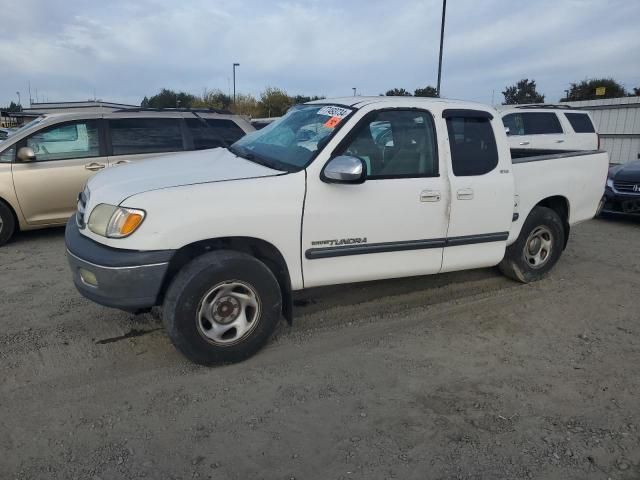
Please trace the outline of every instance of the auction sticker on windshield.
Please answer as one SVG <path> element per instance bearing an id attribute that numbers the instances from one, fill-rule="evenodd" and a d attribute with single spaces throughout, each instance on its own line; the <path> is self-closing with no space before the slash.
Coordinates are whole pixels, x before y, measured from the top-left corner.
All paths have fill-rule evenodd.
<path id="1" fill-rule="evenodd" d="M 334 116 L 332 117 L 324 123 L 324 126 L 328 128 L 335 128 L 338 123 L 342 120 L 342 118 L 337 116 Z"/>
<path id="2" fill-rule="evenodd" d="M 319 115 L 324 115 L 332 117 L 337 117 L 338 119 L 342 119 L 347 116 L 351 113 L 351 109 L 335 106 L 324 106 L 316 113 Z"/>

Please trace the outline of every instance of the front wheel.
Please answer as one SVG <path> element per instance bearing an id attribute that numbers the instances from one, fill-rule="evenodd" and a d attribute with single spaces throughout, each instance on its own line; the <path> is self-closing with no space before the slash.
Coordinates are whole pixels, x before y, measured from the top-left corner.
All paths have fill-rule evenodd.
<path id="1" fill-rule="evenodd" d="M 14 233 L 16 225 L 15 224 L 15 220 L 12 212 L 8 206 L 4 202 L 0 201 L 0 247 L 6 243 L 10 240 Z"/>
<path id="2" fill-rule="evenodd" d="M 185 266 L 177 275 L 168 289 L 163 306 L 163 320 L 173 343 L 186 357 L 198 364 L 211 365 L 237 362 L 252 356 L 266 343 L 276 327 L 281 315 L 281 292 L 276 278 L 267 266 L 252 256 L 234 251 L 216 251 L 198 257 Z"/>
<path id="3" fill-rule="evenodd" d="M 550 271 L 560 258 L 563 249 L 565 233 L 562 221 L 558 214 L 553 210 L 545 207 L 535 207 L 529 215 L 524 224 L 517 240 L 506 249 L 505 257 L 499 265 L 501 272 L 509 278 L 525 283 L 536 281 L 541 279 Z"/>

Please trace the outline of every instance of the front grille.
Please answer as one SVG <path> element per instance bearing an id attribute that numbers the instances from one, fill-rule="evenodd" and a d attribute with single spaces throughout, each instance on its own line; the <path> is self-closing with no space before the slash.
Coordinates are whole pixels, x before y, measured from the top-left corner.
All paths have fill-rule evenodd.
<path id="1" fill-rule="evenodd" d="M 85 189 L 78 195 L 78 199 L 76 217 L 76 222 L 79 228 L 81 229 L 85 228 L 86 224 L 85 216 L 86 208 L 87 203 L 89 199 L 89 191 L 85 186 Z"/>
<path id="2" fill-rule="evenodd" d="M 637 182 L 614 181 L 614 189 L 620 192 L 631 193 L 635 193 L 640 194 L 640 181 L 636 183 Z"/>

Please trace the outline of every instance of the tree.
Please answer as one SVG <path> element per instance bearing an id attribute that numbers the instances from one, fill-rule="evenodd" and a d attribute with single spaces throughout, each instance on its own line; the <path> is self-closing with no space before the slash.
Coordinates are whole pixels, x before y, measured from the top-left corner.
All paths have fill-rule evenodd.
<path id="1" fill-rule="evenodd" d="M 601 79 L 590 79 L 584 80 L 579 83 L 571 83 L 571 85 L 567 96 L 561 99 L 562 102 L 569 101 L 592 100 L 608 98 L 616 98 L 626 96 L 626 89 L 619 83 L 611 78 L 603 78 Z M 599 87 L 604 87 L 605 89 L 604 95 L 596 95 L 596 89 Z"/>
<path id="2" fill-rule="evenodd" d="M 8 108 L 8 112 L 21 112 L 22 110 L 22 106 L 11 101 L 9 106 Z"/>
<path id="3" fill-rule="evenodd" d="M 286 91 L 273 87 L 267 87 L 260 95 L 260 116 L 265 117 L 278 117 L 284 115 L 289 108 L 294 104 L 294 99 L 289 96 Z"/>
<path id="4" fill-rule="evenodd" d="M 194 99 L 191 105 L 194 108 L 206 108 L 222 110 L 227 110 L 231 107 L 232 101 L 231 97 L 218 89 L 212 90 L 205 89 L 201 97 L 195 98 Z"/>
<path id="5" fill-rule="evenodd" d="M 194 95 L 184 92 L 177 92 L 167 89 L 162 89 L 159 93 L 149 98 L 145 97 L 140 105 L 150 108 L 190 108 L 196 99 Z M 142 104 L 146 102 L 146 106 Z"/>
<path id="6" fill-rule="evenodd" d="M 640 87 L 635 87 L 637 88 L 633 88 L 633 96 L 640 96 Z"/>
<path id="7" fill-rule="evenodd" d="M 143 108 L 148 108 L 149 106 L 149 100 L 147 96 L 145 96 L 142 101 L 140 106 Z"/>
<path id="8" fill-rule="evenodd" d="M 427 86 L 424 88 L 417 88 L 414 92 L 414 96 L 419 97 L 438 97 L 438 94 L 437 89 L 431 86 Z"/>
<path id="9" fill-rule="evenodd" d="M 537 92 L 535 79 L 530 81 L 526 78 L 519 81 L 514 85 L 506 87 L 502 93 L 504 97 L 503 105 L 505 105 L 539 103 L 544 103 L 545 96 Z"/>
<path id="10" fill-rule="evenodd" d="M 293 102 L 294 104 L 298 104 L 305 103 L 310 101 L 321 100 L 327 97 L 322 96 L 311 96 L 297 95 L 293 97 Z"/>
<path id="11" fill-rule="evenodd" d="M 390 90 L 389 90 L 384 94 L 387 96 L 412 96 L 410 92 L 403 88 L 395 88 Z"/>
<path id="12" fill-rule="evenodd" d="M 261 116 L 261 105 L 259 101 L 253 96 L 248 94 L 241 94 L 236 94 L 236 99 L 235 104 L 232 104 L 230 108 L 233 113 L 241 115 L 246 115 L 252 118 L 256 118 Z"/>

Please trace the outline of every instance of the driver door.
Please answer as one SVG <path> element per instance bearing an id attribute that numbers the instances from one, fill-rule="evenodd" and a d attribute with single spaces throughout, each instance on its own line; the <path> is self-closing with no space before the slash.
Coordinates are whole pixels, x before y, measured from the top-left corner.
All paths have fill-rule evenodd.
<path id="1" fill-rule="evenodd" d="M 107 161 L 100 139 L 98 119 L 65 122 L 44 128 L 21 141 L 20 145 L 32 148 L 36 155 L 35 161 L 27 162 L 15 161 L 12 166 L 13 181 L 20 208 L 27 222 L 34 225 L 43 224 L 62 224 L 75 212 L 78 194 L 91 175 L 107 167 Z"/>
<path id="2" fill-rule="evenodd" d="M 448 222 L 449 191 L 446 177 L 441 175 L 434 122 L 431 114 L 423 110 L 390 109 L 374 111 L 364 116 L 335 150 L 331 157 L 341 155 L 356 156 L 364 160 L 367 167 L 367 180 L 360 184 L 325 183 L 317 175 L 317 169 L 308 171 L 307 188 L 303 221 L 302 247 L 304 284 L 306 288 L 315 286 L 435 273 L 440 272 Z"/>

